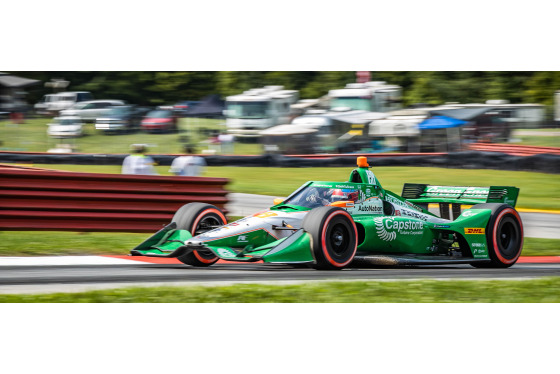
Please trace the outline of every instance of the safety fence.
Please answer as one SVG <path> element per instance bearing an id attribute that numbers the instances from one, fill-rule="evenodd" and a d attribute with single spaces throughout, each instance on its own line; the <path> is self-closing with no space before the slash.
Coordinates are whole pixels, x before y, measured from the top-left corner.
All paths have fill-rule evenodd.
<path id="1" fill-rule="evenodd" d="M 68 172 L 25 168 L 0 167 L 0 230 L 49 230 L 74 231 L 153 232 L 170 222 L 176 210 L 186 203 L 193 202 L 211 203 L 226 212 L 225 205 L 228 201 L 225 187 L 229 180 L 222 178 L 184 177 L 168 176 L 146 176 Z"/>
<path id="2" fill-rule="evenodd" d="M 521 145 L 501 144 L 479 143 L 472 143 L 467 147 L 471 150 L 475 151 L 494 152 L 498 152 L 518 156 L 529 156 L 541 154 L 545 154 L 560 155 L 560 148 L 556 147 L 525 146 Z"/>
<path id="3" fill-rule="evenodd" d="M 205 161 L 208 166 L 274 167 L 353 167 L 356 163 L 356 156 L 366 156 L 371 166 L 414 166 L 448 168 L 487 169 L 526 171 L 535 171 L 549 173 L 560 173 L 560 154 L 554 153 L 552 147 L 550 152 L 541 152 L 529 155 L 517 155 L 494 151 L 476 150 L 447 153 L 383 153 L 365 154 L 361 153 L 349 154 L 307 155 L 279 155 L 275 154 L 255 155 L 203 155 Z M 121 165 L 126 155 L 122 154 L 62 154 L 11 152 L 0 152 L 0 163 L 37 164 L 109 165 Z M 149 155 L 160 165 L 169 165 L 177 155 Z"/>

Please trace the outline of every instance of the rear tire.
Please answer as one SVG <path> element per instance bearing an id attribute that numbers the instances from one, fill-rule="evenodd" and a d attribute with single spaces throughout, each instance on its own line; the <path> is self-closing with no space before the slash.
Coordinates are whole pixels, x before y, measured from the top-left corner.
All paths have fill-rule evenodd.
<path id="1" fill-rule="evenodd" d="M 523 225 L 520 217 L 517 211 L 511 206 L 507 204 L 492 203 L 476 204 L 470 209 L 491 209 L 492 211 L 489 221 L 486 228 L 486 239 L 490 262 L 480 263 L 473 263 L 472 266 L 482 268 L 506 268 L 512 266 L 518 259 L 521 253 L 523 245 Z"/>
<path id="2" fill-rule="evenodd" d="M 172 222 L 176 223 L 177 229 L 186 230 L 195 236 L 211 230 L 216 226 L 221 226 L 227 224 L 227 220 L 223 213 L 216 207 L 210 204 L 198 203 L 191 203 L 183 206 L 173 215 Z M 198 267 L 206 267 L 215 263 L 219 258 L 209 251 L 199 251 L 195 250 L 187 254 L 177 257 L 182 262 L 186 264 Z"/>
<path id="3" fill-rule="evenodd" d="M 321 270 L 339 270 L 351 263 L 357 250 L 357 239 L 358 235 L 356 225 L 351 216 L 346 210 L 336 207 L 322 207 L 310 211 L 305 217 L 302 224 L 302 228 L 311 235 L 312 239 L 311 244 L 312 250 L 316 263 L 310 266 L 316 269 Z"/>

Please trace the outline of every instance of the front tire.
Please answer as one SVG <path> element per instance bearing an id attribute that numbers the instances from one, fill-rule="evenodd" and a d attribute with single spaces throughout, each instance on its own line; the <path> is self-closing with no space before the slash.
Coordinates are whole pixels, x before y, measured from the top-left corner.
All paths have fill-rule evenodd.
<path id="1" fill-rule="evenodd" d="M 477 204 L 470 209 L 491 209 L 492 211 L 489 221 L 486 228 L 486 239 L 490 262 L 484 263 L 473 263 L 472 265 L 476 267 L 489 268 L 487 267 L 498 268 L 506 268 L 512 266 L 518 259 L 521 253 L 523 245 L 523 225 L 518 212 L 511 206 L 507 204 L 490 203 L 484 204 Z"/>
<path id="2" fill-rule="evenodd" d="M 223 213 L 216 207 L 212 205 L 201 203 L 191 203 L 183 206 L 176 212 L 172 219 L 176 224 L 178 229 L 189 231 L 193 236 L 199 235 L 216 227 L 227 224 L 227 220 Z M 215 263 L 219 258 L 210 251 L 201 251 L 195 250 L 187 254 L 177 257 L 182 262 L 186 264 L 198 267 L 206 267 Z"/>
<path id="3" fill-rule="evenodd" d="M 314 258 L 316 262 L 312 267 L 319 270 L 339 270 L 351 263 L 357 250 L 357 228 L 351 216 L 346 210 L 336 207 L 323 207 L 311 210 L 305 217 L 302 224 L 303 229 L 310 234 L 312 238 L 311 245 Z"/>

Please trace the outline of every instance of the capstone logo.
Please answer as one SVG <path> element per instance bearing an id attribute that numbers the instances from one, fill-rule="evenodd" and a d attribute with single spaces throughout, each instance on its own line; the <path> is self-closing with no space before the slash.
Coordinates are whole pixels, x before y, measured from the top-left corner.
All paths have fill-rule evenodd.
<path id="1" fill-rule="evenodd" d="M 417 222 L 413 221 L 397 221 L 392 218 L 386 218 L 380 217 L 373 220 L 375 224 L 377 233 L 380 239 L 386 241 L 391 241 L 396 238 L 397 232 L 402 235 L 422 235 L 424 227 L 424 223 L 420 221 Z"/>
<path id="2" fill-rule="evenodd" d="M 378 218 L 374 219 L 375 224 L 377 233 L 380 239 L 386 241 L 393 241 L 396 237 L 396 233 L 395 231 L 391 232 L 388 232 L 384 225 L 383 218 Z"/>

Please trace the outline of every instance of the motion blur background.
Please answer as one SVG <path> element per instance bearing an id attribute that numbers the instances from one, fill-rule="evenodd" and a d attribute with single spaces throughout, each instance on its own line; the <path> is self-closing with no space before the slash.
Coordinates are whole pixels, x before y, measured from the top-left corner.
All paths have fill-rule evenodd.
<path id="1" fill-rule="evenodd" d="M 226 153 L 245 154 L 281 153 L 286 154 L 321 153 L 458 151 L 468 149 L 470 143 L 503 143 L 552 147 L 560 146 L 558 133 L 554 131 L 560 124 L 560 73 L 555 71 L 50 71 L 0 71 L 0 151 L 108 153 L 128 153 L 130 144 L 147 143 L 151 153 L 182 153 L 185 145 L 194 145 L 199 153 L 214 154 Z M 78 130 L 64 133 L 51 130 L 61 122 L 79 125 Z M 158 124 L 147 121 L 154 117 L 161 117 Z M 118 113 L 125 109 L 131 112 L 125 116 Z M 113 121 L 116 128 L 107 127 Z"/>

